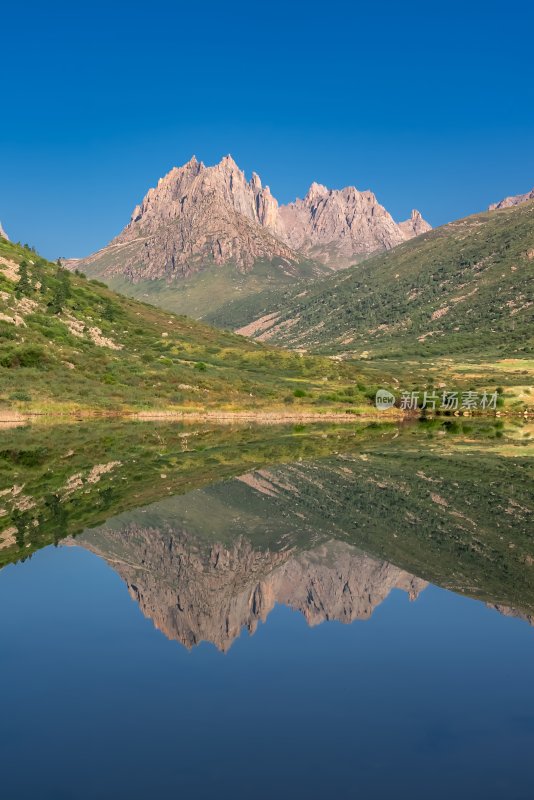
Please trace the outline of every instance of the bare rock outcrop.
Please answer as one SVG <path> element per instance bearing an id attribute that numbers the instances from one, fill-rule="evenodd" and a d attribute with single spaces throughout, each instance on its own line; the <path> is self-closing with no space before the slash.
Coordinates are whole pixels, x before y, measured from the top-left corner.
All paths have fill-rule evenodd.
<path id="1" fill-rule="evenodd" d="M 9 241 L 9 238 L 7 234 L 3 228 L 1 222 L 0 223 L 0 238 L 3 238 Z"/>
<path id="2" fill-rule="evenodd" d="M 490 211 L 508 208 L 516 206 L 534 199 L 534 187 L 530 192 L 513 196 L 509 196 L 498 202 L 490 205 L 487 209 Z"/>
<path id="3" fill-rule="evenodd" d="M 504 616 L 518 619 L 531 625 L 534 625 L 534 615 L 525 612 L 519 609 L 501 604 L 488 603 L 486 604 L 490 609 L 495 610 Z"/>
<path id="4" fill-rule="evenodd" d="M 417 209 L 413 209 L 409 219 L 399 223 L 398 226 L 405 240 L 408 240 L 416 237 L 431 230 L 432 228 L 430 224 L 424 220 L 421 214 Z"/>
<path id="5" fill-rule="evenodd" d="M 141 204 L 134 209 L 129 224 L 107 247 L 92 256 L 77 262 L 68 262 L 68 266 L 91 270 L 94 265 L 103 276 L 124 275 L 131 280 L 187 277 L 211 264 L 233 264 L 239 272 L 248 272 L 257 261 L 276 262 L 283 270 L 293 271 L 302 258 L 287 245 L 271 234 L 269 227 L 277 214 L 277 203 L 267 187 L 263 188 L 257 174 L 248 182 L 231 157 L 227 156 L 217 165 L 209 167 L 193 158 L 182 167 L 173 169 L 148 192 Z"/>

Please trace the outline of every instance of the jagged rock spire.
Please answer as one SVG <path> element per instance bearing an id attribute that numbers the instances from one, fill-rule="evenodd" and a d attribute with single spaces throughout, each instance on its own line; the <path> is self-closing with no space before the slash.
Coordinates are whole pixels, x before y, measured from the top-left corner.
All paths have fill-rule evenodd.
<path id="1" fill-rule="evenodd" d="M 431 230 L 431 225 L 423 219 L 422 215 L 417 209 L 413 209 L 409 219 L 399 223 L 398 227 L 406 240 L 411 239 L 428 231 Z"/>

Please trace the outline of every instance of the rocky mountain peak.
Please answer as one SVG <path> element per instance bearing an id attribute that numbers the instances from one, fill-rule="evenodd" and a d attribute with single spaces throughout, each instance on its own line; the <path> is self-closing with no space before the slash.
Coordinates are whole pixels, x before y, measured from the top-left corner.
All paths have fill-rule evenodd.
<path id="1" fill-rule="evenodd" d="M 329 541 L 314 549 L 298 553 L 292 549 L 280 551 L 255 549 L 250 541 L 240 536 L 227 545 L 213 543 L 207 550 L 184 528 L 171 523 L 162 528 L 143 528 L 131 522 L 117 529 L 103 527 L 95 538 L 88 532 L 73 541 L 104 558 L 122 578 L 144 615 L 167 637 L 180 642 L 189 649 L 203 641 L 210 642 L 225 653 L 243 630 L 254 633 L 259 621 L 265 621 L 276 604 L 284 605 L 300 612 L 311 627 L 332 619 L 345 623 L 367 619 L 395 588 L 405 591 L 413 601 L 426 586 L 426 582 L 385 561 L 376 560 L 343 542 Z"/>
<path id="2" fill-rule="evenodd" d="M 534 199 L 534 187 L 530 192 L 513 196 L 509 196 L 498 202 L 490 205 L 487 209 L 490 211 L 513 207 L 529 201 L 530 200 Z"/>
<path id="3" fill-rule="evenodd" d="M 334 190 L 313 182 L 305 197 L 280 208 L 280 222 L 277 230 L 279 236 L 293 248 L 319 260 L 334 268 L 347 266 L 374 252 L 389 249 L 404 241 L 403 234 L 389 213 L 380 205 L 372 191 L 361 192 L 351 185 L 340 190 Z"/>
<path id="4" fill-rule="evenodd" d="M 104 275 L 124 274 L 131 280 L 186 277 L 211 264 L 220 265 L 232 262 L 238 271 L 247 272 L 258 261 L 279 262 L 284 269 L 287 264 L 299 264 L 302 258 L 274 234 L 279 205 L 255 173 L 249 182 L 231 155 L 227 155 L 216 165 L 207 167 L 194 156 L 184 165 L 170 170 L 134 209 L 129 224 L 111 243 L 109 247 L 82 262 L 90 269 L 91 262 L 104 257 L 106 264 Z"/>
<path id="5" fill-rule="evenodd" d="M 320 198 L 327 196 L 331 191 L 325 186 L 316 182 L 312 182 L 304 198 L 304 202 L 311 203 Z"/>
<path id="6" fill-rule="evenodd" d="M 225 167 L 229 169 L 234 169 L 239 170 L 239 168 L 231 154 L 227 154 L 227 155 L 223 157 L 217 166 L 221 167 Z"/>
<path id="7" fill-rule="evenodd" d="M 426 232 L 432 229 L 429 223 L 425 221 L 418 209 L 413 209 L 409 219 L 399 223 L 398 227 L 406 240 L 413 238 Z"/>
<path id="8" fill-rule="evenodd" d="M 1 222 L 0 223 L 0 237 L 1 237 L 9 241 L 9 238 L 7 234 L 3 228 Z"/>
<path id="9" fill-rule="evenodd" d="M 200 169 L 206 168 L 203 162 L 199 162 L 195 155 L 192 155 L 191 159 L 185 164 L 182 169 L 189 170 L 195 173 Z M 180 168 L 174 167 L 171 172 L 180 170 Z"/>
<path id="10" fill-rule="evenodd" d="M 260 178 L 258 174 L 255 172 L 253 172 L 252 175 L 250 182 L 251 187 L 254 192 L 261 191 L 263 187 L 262 188 L 262 183 Z"/>
<path id="11" fill-rule="evenodd" d="M 314 181 L 304 197 L 281 207 L 256 172 L 249 181 L 230 154 L 213 166 L 206 166 L 194 156 L 183 166 L 171 169 L 134 209 L 129 224 L 105 249 L 72 265 L 102 276 L 124 275 L 131 280 L 184 277 L 211 265 L 234 264 L 238 271 L 247 272 L 259 261 L 266 261 L 292 270 L 307 258 L 335 269 L 349 265 L 375 252 L 391 248 L 431 227 L 414 211 L 410 220 L 398 225 L 370 191 L 361 192 L 352 186 L 336 191 Z M 103 262 L 103 270 L 91 268 Z M 325 268 L 317 264 L 318 273 Z"/>

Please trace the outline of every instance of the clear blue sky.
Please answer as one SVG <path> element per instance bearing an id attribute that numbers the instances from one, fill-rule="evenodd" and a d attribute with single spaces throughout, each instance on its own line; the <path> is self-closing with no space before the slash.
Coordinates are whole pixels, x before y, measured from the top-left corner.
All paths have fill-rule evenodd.
<path id="1" fill-rule="evenodd" d="M 397 219 L 406 217 L 415 205 L 434 226 L 481 209 L 505 195 L 529 190 L 534 184 L 534 5 L 531 0 L 516 2 L 432 0 L 307 3 L 292 0 L 261 2 L 95 2 L 87 3 L 5 3 L 1 13 L 0 219 L 12 238 L 30 242 L 48 257 L 85 255 L 108 242 L 127 222 L 134 206 L 163 173 L 194 155 L 210 165 L 229 151 L 248 175 L 254 168 L 282 202 L 304 194 L 313 179 L 335 188 L 349 184 L 371 189 Z"/>

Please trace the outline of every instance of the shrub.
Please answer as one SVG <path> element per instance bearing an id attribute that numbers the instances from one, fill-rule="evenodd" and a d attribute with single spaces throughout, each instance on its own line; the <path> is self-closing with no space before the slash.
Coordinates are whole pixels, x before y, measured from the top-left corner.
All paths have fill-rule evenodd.
<path id="1" fill-rule="evenodd" d="M 23 347 L 14 348 L 4 353 L 0 358 L 0 365 L 7 368 L 11 368 L 28 367 L 32 368 L 41 367 L 46 364 L 47 359 L 45 351 L 42 347 L 34 346 L 21 346 Z"/>

